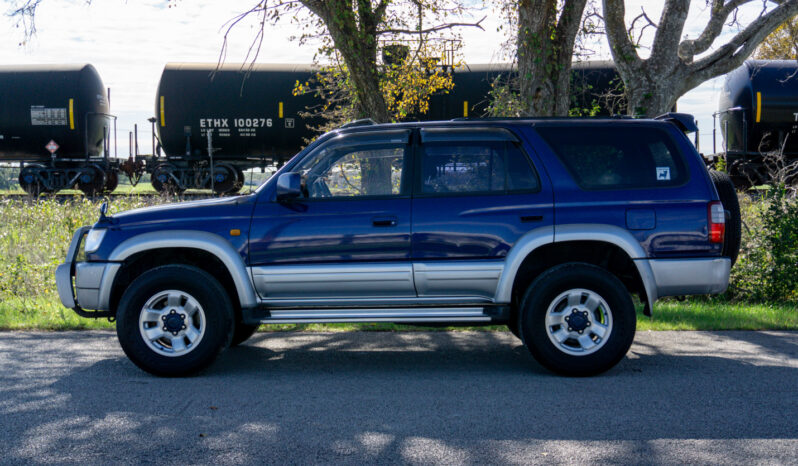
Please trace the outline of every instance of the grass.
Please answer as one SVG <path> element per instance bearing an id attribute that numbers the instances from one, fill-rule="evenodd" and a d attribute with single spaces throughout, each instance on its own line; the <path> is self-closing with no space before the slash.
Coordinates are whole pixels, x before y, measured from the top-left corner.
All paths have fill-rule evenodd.
<path id="1" fill-rule="evenodd" d="M 655 306 L 653 319 L 638 313 L 638 331 L 655 330 L 798 330 L 798 308 L 786 305 L 721 303 L 702 300 L 685 302 L 671 301 L 662 301 Z M 115 325 L 104 319 L 89 319 L 78 317 L 73 311 L 66 309 L 53 297 L 41 297 L 32 299 L 12 298 L 0 301 L 0 330 L 49 330 L 112 329 Z M 384 323 L 362 324 L 343 323 L 339 324 L 266 325 L 260 331 L 408 331 L 431 330 L 461 330 L 506 331 L 506 326 L 464 327 L 422 327 Z"/>

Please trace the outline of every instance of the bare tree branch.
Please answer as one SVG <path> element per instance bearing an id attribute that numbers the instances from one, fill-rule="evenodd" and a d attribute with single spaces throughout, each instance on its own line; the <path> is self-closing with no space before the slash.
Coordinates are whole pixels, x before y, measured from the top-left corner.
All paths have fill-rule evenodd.
<path id="1" fill-rule="evenodd" d="M 475 27 L 484 31 L 484 29 L 480 24 L 488 17 L 485 16 L 475 23 L 465 23 L 457 22 L 441 24 L 430 28 L 420 30 L 398 29 L 390 29 L 378 30 L 376 33 L 380 35 L 385 34 L 425 34 L 458 27 Z"/>

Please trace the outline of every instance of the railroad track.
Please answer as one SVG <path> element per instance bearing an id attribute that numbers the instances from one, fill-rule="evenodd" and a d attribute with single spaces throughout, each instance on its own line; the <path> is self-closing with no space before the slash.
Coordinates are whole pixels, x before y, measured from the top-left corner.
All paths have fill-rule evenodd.
<path id="1" fill-rule="evenodd" d="M 105 198 L 141 197 L 148 198 L 160 198 L 172 200 L 177 202 L 188 200 L 193 200 L 223 197 L 228 197 L 231 195 L 223 195 L 221 196 L 208 192 L 206 193 L 185 193 L 178 195 L 167 195 L 156 193 L 112 193 L 99 196 L 87 196 L 82 193 L 61 193 L 41 195 L 39 198 L 54 199 L 65 201 L 77 198 L 81 199 L 85 198 L 97 200 Z M 0 199 L 28 199 L 33 200 L 37 198 L 25 193 L 1 193 Z"/>

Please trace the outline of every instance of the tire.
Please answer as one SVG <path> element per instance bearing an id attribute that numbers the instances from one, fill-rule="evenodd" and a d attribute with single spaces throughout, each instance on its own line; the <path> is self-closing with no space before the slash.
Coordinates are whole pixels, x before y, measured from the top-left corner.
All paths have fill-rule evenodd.
<path id="1" fill-rule="evenodd" d="M 517 320 L 512 320 L 507 323 L 507 326 L 509 330 L 514 336 L 520 340 L 523 340 L 521 335 L 520 333 L 518 320 L 516 319 Z"/>
<path id="2" fill-rule="evenodd" d="M 232 347 L 237 346 L 243 343 L 253 336 L 258 329 L 260 325 L 250 325 L 238 322 L 235 327 L 230 345 Z"/>
<path id="3" fill-rule="evenodd" d="M 615 366 L 627 353 L 633 341 L 636 327 L 636 314 L 630 294 L 618 278 L 604 269 L 587 263 L 566 263 L 547 270 L 534 280 L 525 293 L 519 314 L 519 326 L 525 344 L 535 359 L 542 365 L 552 371 L 566 376 L 589 376 L 601 373 Z"/>
<path id="4" fill-rule="evenodd" d="M 233 307 L 225 289 L 208 273 L 198 268 L 182 265 L 169 265 L 155 268 L 144 273 L 129 286 L 122 296 L 117 313 L 117 334 L 123 350 L 130 360 L 140 368 L 155 375 L 171 377 L 191 375 L 209 366 L 232 338 L 233 326 Z M 152 333 L 154 338 L 145 338 L 145 333 Z M 144 312 L 144 308 L 153 309 L 158 312 Z"/>
<path id="5" fill-rule="evenodd" d="M 730 213 L 729 217 L 726 221 L 724 240 L 722 251 L 723 256 L 730 258 L 732 266 L 736 261 L 739 253 L 741 242 L 741 227 L 742 223 L 739 202 L 734 185 L 730 177 L 725 173 L 713 170 L 709 170 L 710 177 L 718 193 L 720 201 L 723 205 L 724 209 Z"/>

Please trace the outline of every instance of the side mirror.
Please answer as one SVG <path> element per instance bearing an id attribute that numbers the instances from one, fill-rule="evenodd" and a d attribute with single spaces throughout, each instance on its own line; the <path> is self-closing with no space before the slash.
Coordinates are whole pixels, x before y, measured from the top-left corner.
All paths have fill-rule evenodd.
<path id="1" fill-rule="evenodd" d="M 277 181 L 276 192 L 276 198 L 278 202 L 288 202 L 294 199 L 301 197 L 301 177 L 299 173 L 293 172 L 285 173 L 280 175 Z"/>

